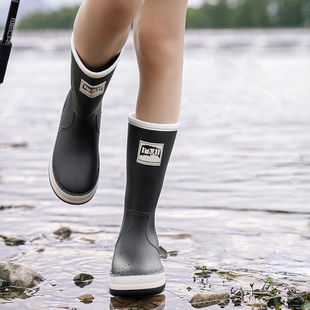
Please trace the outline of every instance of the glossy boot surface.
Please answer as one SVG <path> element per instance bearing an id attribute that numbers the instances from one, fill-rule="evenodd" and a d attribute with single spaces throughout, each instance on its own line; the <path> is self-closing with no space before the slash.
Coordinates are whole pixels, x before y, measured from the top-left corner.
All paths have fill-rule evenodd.
<path id="1" fill-rule="evenodd" d="M 101 72 L 92 72 L 85 67 L 79 58 L 72 41 L 71 47 L 72 51 L 71 74 L 71 88 L 66 98 L 61 117 L 58 133 L 50 161 L 49 174 L 50 181 L 52 188 L 57 196 L 65 202 L 73 204 L 81 204 L 85 203 L 91 199 L 96 191 L 98 183 L 100 163 L 99 158 L 99 140 L 101 113 L 101 105 L 102 99 L 119 60 L 120 55 L 110 68 Z"/>
<path id="2" fill-rule="evenodd" d="M 121 230 L 115 248 L 110 277 L 110 292 L 114 295 L 118 296 L 135 295 L 150 295 L 159 293 L 165 288 L 165 271 L 162 265 L 159 254 L 159 246 L 155 228 L 155 211 L 164 180 L 166 170 L 176 135 L 178 124 L 167 125 L 146 123 L 135 119 L 131 114 L 129 120 L 127 154 L 127 178 L 124 214 Z"/>

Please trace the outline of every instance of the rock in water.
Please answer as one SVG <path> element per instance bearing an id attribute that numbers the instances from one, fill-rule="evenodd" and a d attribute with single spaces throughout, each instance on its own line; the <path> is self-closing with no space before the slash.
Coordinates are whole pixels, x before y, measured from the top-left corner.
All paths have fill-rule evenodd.
<path id="1" fill-rule="evenodd" d="M 88 303 L 92 303 L 93 299 L 94 301 L 94 296 L 93 298 L 92 294 L 88 293 L 85 293 L 81 295 L 78 298 L 80 301 L 87 304 Z"/>
<path id="2" fill-rule="evenodd" d="M 0 279 L 4 281 L 9 283 L 11 286 L 23 288 L 31 288 L 46 280 L 41 275 L 29 267 L 21 264 L 10 262 L 0 262 Z"/>
<path id="3" fill-rule="evenodd" d="M 198 293 L 194 295 L 190 301 L 191 305 L 196 308 L 200 308 L 207 307 L 213 305 L 226 305 L 229 303 L 229 299 L 230 295 L 227 291 L 223 293 Z"/>
<path id="4" fill-rule="evenodd" d="M 92 275 L 83 273 L 81 273 L 76 276 L 75 276 L 73 280 L 77 286 L 81 287 L 81 288 L 87 285 L 90 285 L 94 279 L 94 277 Z"/>

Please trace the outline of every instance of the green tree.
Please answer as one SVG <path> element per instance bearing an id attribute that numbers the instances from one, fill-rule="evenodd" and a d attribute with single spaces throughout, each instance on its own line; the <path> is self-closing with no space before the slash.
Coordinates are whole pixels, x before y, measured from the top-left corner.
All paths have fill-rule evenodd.
<path id="1" fill-rule="evenodd" d="M 261 27 L 270 27 L 271 25 L 270 18 L 268 14 L 267 8 L 270 0 L 238 0 L 238 4 L 234 10 L 232 15 L 231 26 L 240 28 L 240 27 L 244 28 Z"/>
<path id="2" fill-rule="evenodd" d="M 305 2 L 304 0 L 282 0 L 280 1 L 278 0 L 279 5 L 279 9 L 278 14 L 279 15 L 278 22 L 278 26 L 291 27 L 298 27 L 303 26 L 304 20 L 304 19 L 302 15 L 302 7 Z"/>
<path id="3" fill-rule="evenodd" d="M 218 5 L 213 5 L 205 3 L 198 9 L 188 9 L 187 13 L 187 17 L 186 28 L 226 28 L 230 27 L 230 23 L 231 9 L 229 9 L 226 3 L 226 0 L 219 0 Z"/>
<path id="4" fill-rule="evenodd" d="M 18 24 L 18 28 L 29 29 L 72 29 L 73 25 L 76 14 L 78 10 L 78 6 L 73 8 L 64 8 L 59 11 L 55 12 L 45 13 L 35 13 L 28 16 L 21 20 L 22 21 Z"/>

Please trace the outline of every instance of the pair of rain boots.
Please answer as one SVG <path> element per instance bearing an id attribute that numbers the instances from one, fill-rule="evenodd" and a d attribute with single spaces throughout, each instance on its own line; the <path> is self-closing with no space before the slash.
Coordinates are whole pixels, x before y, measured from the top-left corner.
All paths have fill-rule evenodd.
<path id="1" fill-rule="evenodd" d="M 127 177 L 123 220 L 120 233 L 115 248 L 110 275 L 110 293 L 117 296 L 136 295 L 148 295 L 160 293 L 165 288 L 165 271 L 162 265 L 159 254 L 159 246 L 155 228 L 155 211 L 163 183 L 166 170 L 177 132 L 178 124 L 157 124 L 145 122 L 135 118 L 135 114 L 131 113 L 128 118 L 127 157 L 126 169 Z M 72 53 L 71 76 L 71 88 L 64 104 L 58 132 L 50 162 L 49 175 L 51 185 L 56 195 L 65 202 L 73 204 L 83 204 L 90 200 L 96 192 L 99 175 L 99 153 L 98 149 L 102 99 L 119 60 L 121 55 L 117 57 L 114 63 L 107 69 L 101 72 L 92 72 L 83 65 L 75 49 L 72 38 L 71 45 Z"/>

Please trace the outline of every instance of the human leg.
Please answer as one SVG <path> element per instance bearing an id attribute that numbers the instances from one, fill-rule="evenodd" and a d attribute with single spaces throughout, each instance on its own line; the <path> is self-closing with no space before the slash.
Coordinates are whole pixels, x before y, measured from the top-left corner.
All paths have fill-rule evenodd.
<path id="1" fill-rule="evenodd" d="M 140 84 L 136 110 L 136 118 L 146 121 L 157 123 L 173 123 L 178 122 L 180 109 L 182 86 L 183 56 L 184 37 L 187 0 L 158 0 L 156 1 L 146 1 L 138 15 L 135 21 L 134 28 L 134 39 L 140 75 Z"/>
<path id="2" fill-rule="evenodd" d="M 121 230 L 115 248 L 110 279 L 110 292 L 115 295 L 143 295 L 160 293 L 165 287 L 165 272 L 159 257 L 159 246 L 155 228 L 155 211 L 163 183 L 166 170 L 177 132 L 181 95 L 184 29 L 187 0 L 146 0 L 137 18 L 134 35 L 140 74 L 140 86 L 136 112 L 129 115 L 127 154 L 127 178 L 124 214 Z"/>
<path id="3" fill-rule="evenodd" d="M 138 13 L 145 0 L 85 0 L 82 4 L 75 19 L 74 28 L 74 38 L 75 46 L 80 57 L 84 64 L 90 69 L 95 71 L 104 69 L 121 51 L 127 39 L 132 22 Z"/>

